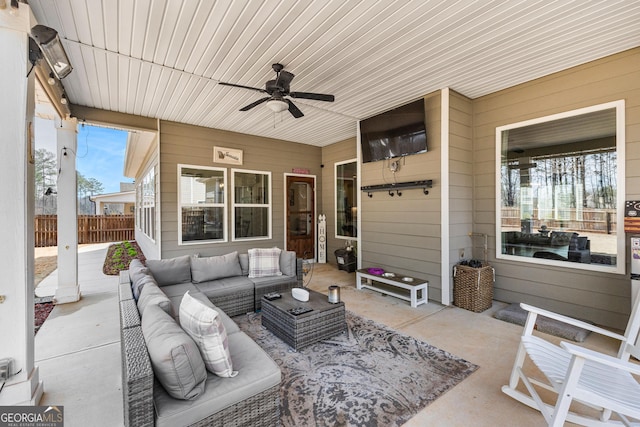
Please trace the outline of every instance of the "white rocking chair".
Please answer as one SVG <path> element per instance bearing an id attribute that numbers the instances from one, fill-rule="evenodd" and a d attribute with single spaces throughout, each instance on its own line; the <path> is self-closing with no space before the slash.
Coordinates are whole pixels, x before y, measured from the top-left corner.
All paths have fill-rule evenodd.
<path id="1" fill-rule="evenodd" d="M 640 359 L 640 351 L 635 345 L 640 327 L 640 292 L 634 302 L 630 318 L 623 336 L 584 322 L 524 304 L 520 306 L 529 312 L 508 385 L 502 386 L 502 391 L 509 396 L 541 412 L 549 426 L 563 426 L 565 421 L 587 426 L 622 425 L 632 426 L 630 419 L 640 420 L 640 385 L 633 375 L 640 375 L 640 365 L 628 361 L 630 355 Z M 586 329 L 591 331 L 621 341 L 617 357 L 613 357 L 565 342 L 558 346 L 538 336 L 532 335 L 538 314 L 543 316 Z M 542 371 L 548 382 L 529 377 L 523 372 L 523 365 L 527 357 Z M 589 412 L 579 413 L 568 410 L 573 400 L 595 409 L 598 417 L 590 416 Z M 551 391 L 557 394 L 555 405 L 544 403 L 534 386 Z M 516 388 L 521 380 L 529 394 Z M 610 419 L 612 413 L 616 414 L 620 420 Z"/>

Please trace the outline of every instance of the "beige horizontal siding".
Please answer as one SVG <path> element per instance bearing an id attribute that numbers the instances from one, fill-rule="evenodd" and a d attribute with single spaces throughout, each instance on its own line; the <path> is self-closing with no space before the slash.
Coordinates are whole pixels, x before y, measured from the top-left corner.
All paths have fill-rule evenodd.
<path id="1" fill-rule="evenodd" d="M 401 168 L 395 175 L 390 172 L 388 160 L 362 164 L 362 185 L 371 185 L 432 179 L 435 185 L 426 196 L 421 189 L 412 189 L 402 190 L 402 196 L 395 195 L 391 197 L 385 192 L 373 192 L 370 198 L 364 192 L 362 196 L 362 268 L 377 266 L 399 274 L 417 277 L 429 281 L 429 295 L 432 300 L 441 301 L 441 276 L 440 272 L 441 258 L 440 231 L 441 215 L 440 203 L 441 191 L 440 182 L 441 166 L 440 115 L 441 117 L 440 92 L 425 96 L 425 108 L 428 152 L 406 157 L 400 160 Z"/>
<path id="2" fill-rule="evenodd" d="M 242 253 L 253 247 L 285 247 L 284 234 L 284 173 L 291 173 L 293 168 L 301 168 L 309 170 L 311 175 L 317 175 L 317 193 L 321 192 L 321 148 L 313 146 L 213 129 L 163 121 L 160 126 L 161 136 L 160 154 L 162 197 L 162 259 L 187 254 L 198 253 L 202 255 L 218 255 L 237 250 Z M 213 167 L 223 167 L 227 169 L 227 177 L 229 186 L 231 184 L 231 168 L 271 172 L 272 187 L 272 239 L 231 242 L 231 228 L 228 228 L 229 241 L 225 243 L 178 245 L 178 197 L 177 193 L 178 173 L 177 164 Z M 213 162 L 213 146 L 218 146 L 243 150 L 243 163 L 240 167 Z M 228 206 L 228 223 L 231 217 L 231 195 L 227 190 Z"/>
<path id="3" fill-rule="evenodd" d="M 640 168 L 628 166 L 638 164 L 640 154 L 640 48 L 628 51 L 548 76 L 474 100 L 474 182 L 474 231 L 489 234 L 490 258 L 496 270 L 495 299 L 509 302 L 528 302 L 556 311 L 590 320 L 603 325 L 620 328 L 624 326 L 630 309 L 630 282 L 627 275 L 590 272 L 561 267 L 537 266 L 520 262 L 495 259 L 495 127 L 525 120 L 621 99 L 626 100 L 626 193 L 623 197 L 627 200 L 640 199 Z M 628 263 L 626 254 L 619 262 Z"/>

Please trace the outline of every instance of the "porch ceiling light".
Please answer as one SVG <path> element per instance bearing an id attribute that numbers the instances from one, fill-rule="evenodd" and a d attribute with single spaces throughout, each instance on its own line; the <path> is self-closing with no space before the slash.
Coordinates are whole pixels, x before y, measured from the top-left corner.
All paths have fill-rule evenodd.
<path id="1" fill-rule="evenodd" d="M 36 25 L 31 30 L 31 35 L 38 45 L 42 52 L 43 56 L 58 79 L 64 79 L 73 69 L 56 30 L 52 28 L 42 25 Z"/>
<path id="2" fill-rule="evenodd" d="M 272 99 L 266 102 L 266 104 L 268 108 L 274 112 L 278 113 L 289 109 L 289 104 L 283 100 L 281 99 Z"/>

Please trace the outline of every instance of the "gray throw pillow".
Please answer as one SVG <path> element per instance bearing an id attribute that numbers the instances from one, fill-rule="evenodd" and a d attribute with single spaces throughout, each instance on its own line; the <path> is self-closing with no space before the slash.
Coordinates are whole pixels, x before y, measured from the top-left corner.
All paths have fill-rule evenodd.
<path id="1" fill-rule="evenodd" d="M 202 257 L 191 257 L 191 273 L 193 283 L 199 283 L 223 278 L 243 275 L 238 258 L 238 252 L 233 252 L 222 256 Z"/>
<path id="2" fill-rule="evenodd" d="M 248 254 L 239 254 L 239 261 L 241 266 L 242 274 L 242 275 L 247 276 L 249 273 L 249 259 Z"/>
<path id="3" fill-rule="evenodd" d="M 296 276 L 296 253 L 292 251 L 287 251 L 283 250 L 280 254 L 280 268 L 283 275 L 290 276 Z"/>
<path id="4" fill-rule="evenodd" d="M 138 310 L 140 312 L 140 316 L 143 317 L 145 312 L 149 306 L 156 305 L 168 314 L 173 317 L 173 308 L 170 300 L 164 292 L 157 286 L 155 282 L 147 282 L 142 288 L 140 292 L 140 296 L 137 302 Z"/>
<path id="5" fill-rule="evenodd" d="M 157 286 L 157 284 L 154 279 L 152 275 L 149 273 L 145 275 L 141 275 L 136 281 L 132 283 L 132 290 L 134 298 L 137 302 L 139 300 L 140 294 L 144 286 L 148 283 L 152 283 Z"/>
<path id="6" fill-rule="evenodd" d="M 207 375 L 206 369 L 198 348 L 192 338 L 178 326 L 174 319 L 157 306 L 149 306 L 142 318 L 141 325 L 143 334 L 147 347 L 155 376 L 168 394 L 177 399 L 190 400 L 194 399 L 204 392 Z"/>
<path id="7" fill-rule="evenodd" d="M 163 286 L 191 282 L 191 271 L 189 255 L 169 259 L 155 260 L 147 260 L 146 264 L 159 286 Z"/>
<path id="8" fill-rule="evenodd" d="M 132 283 L 134 283 L 142 277 L 146 275 L 150 274 L 148 268 L 138 259 L 133 259 L 130 263 L 128 271 L 129 271 L 129 276 Z"/>

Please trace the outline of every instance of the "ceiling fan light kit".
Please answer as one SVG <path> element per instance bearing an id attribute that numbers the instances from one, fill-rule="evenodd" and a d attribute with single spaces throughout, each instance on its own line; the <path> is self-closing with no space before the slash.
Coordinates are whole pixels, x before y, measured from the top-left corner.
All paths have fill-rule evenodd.
<path id="1" fill-rule="evenodd" d="M 224 82 L 218 82 L 222 85 L 252 90 L 268 94 L 269 95 L 241 108 L 240 111 L 247 111 L 261 104 L 266 102 L 267 107 L 272 111 L 276 113 L 282 112 L 288 110 L 294 118 L 299 118 L 304 116 L 301 110 L 289 99 L 283 97 L 288 96 L 293 98 L 306 99 L 329 102 L 334 102 L 335 97 L 332 95 L 307 92 L 290 92 L 290 84 L 295 75 L 285 70 L 282 64 L 277 63 L 272 65 L 272 69 L 276 72 L 276 79 L 267 81 L 264 89 Z"/>
<path id="2" fill-rule="evenodd" d="M 289 109 L 289 104 L 286 102 L 282 100 L 278 99 L 271 99 L 266 102 L 267 107 L 274 112 L 277 113 L 284 111 Z"/>

